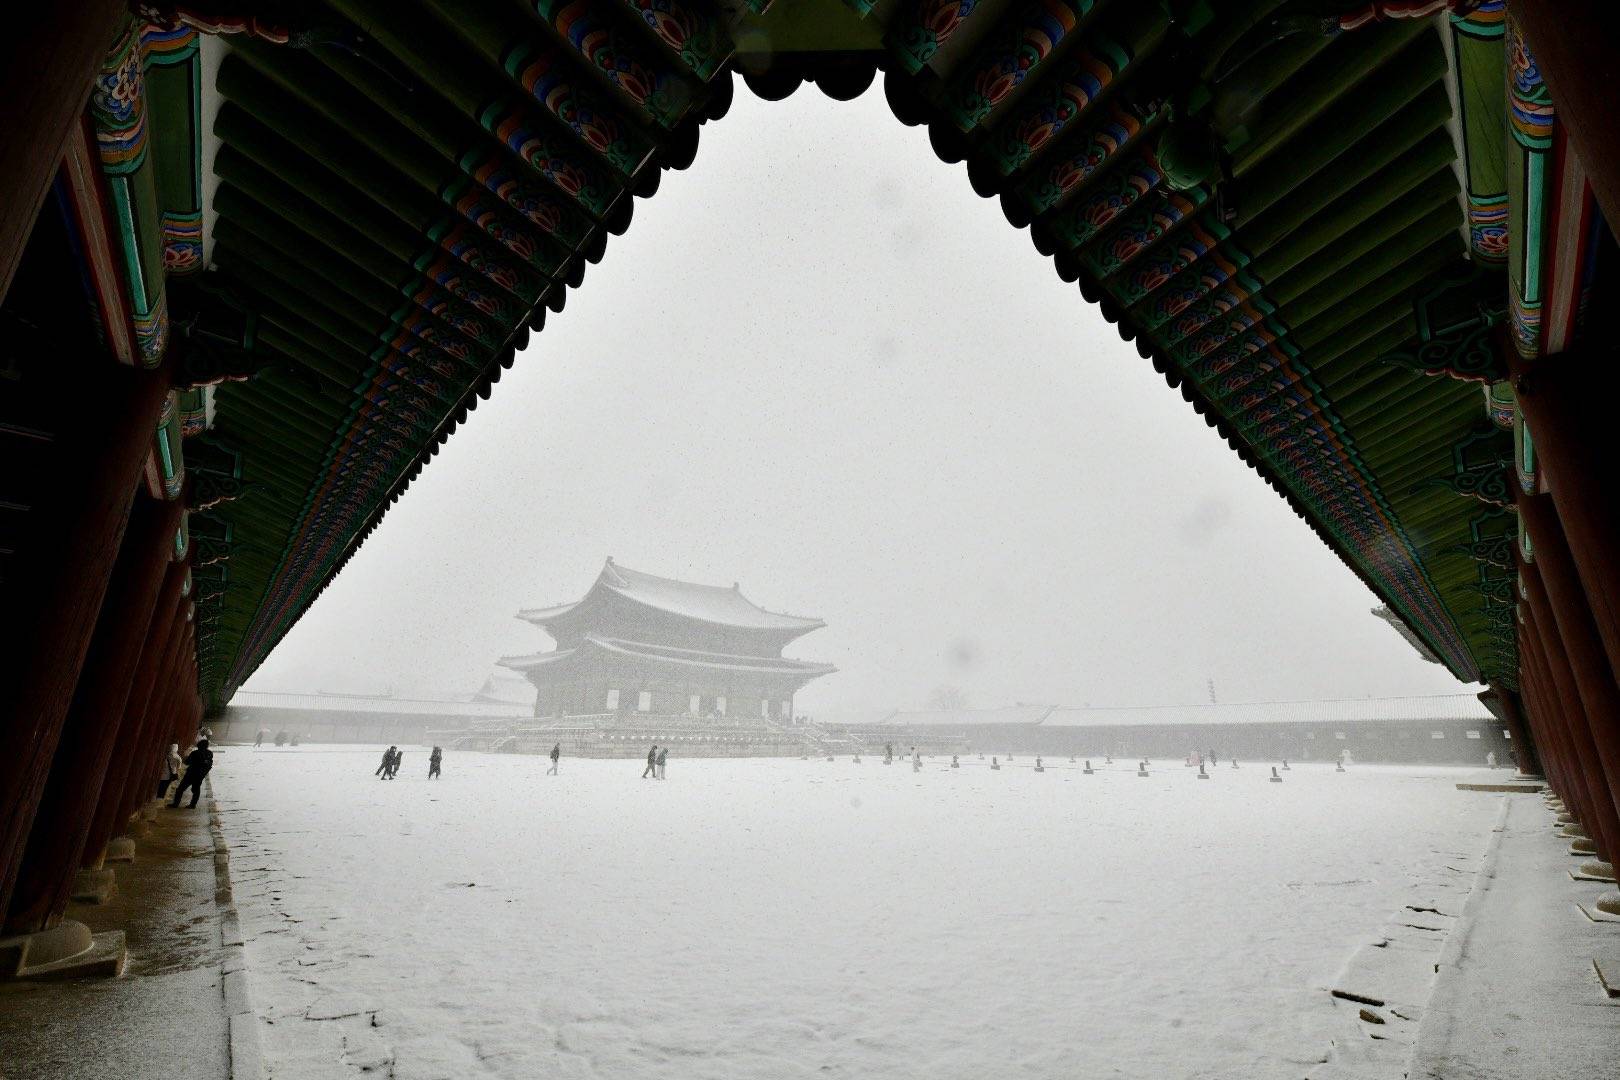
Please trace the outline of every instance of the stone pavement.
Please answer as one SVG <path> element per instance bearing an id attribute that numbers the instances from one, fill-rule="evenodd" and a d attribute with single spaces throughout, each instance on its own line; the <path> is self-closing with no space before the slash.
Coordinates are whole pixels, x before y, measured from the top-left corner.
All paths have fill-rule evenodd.
<path id="1" fill-rule="evenodd" d="M 1620 1061 L 1620 1000 L 1608 997 L 1593 964 L 1620 949 L 1620 922 L 1596 922 L 1583 912 L 1608 885 L 1571 878 L 1583 859 L 1569 855 L 1569 840 L 1555 835 L 1554 816 L 1537 796 L 1512 795 L 1497 849 L 1489 856 L 1439 964 L 1433 990 L 1417 1034 L 1408 1074 L 1414 1080 L 1588 1080 L 1616 1076 Z"/>
<path id="2" fill-rule="evenodd" d="M 122 929 L 127 935 L 128 963 L 124 977 L 0 984 L 0 1075 L 9 1080 L 221 1080 L 231 1077 L 225 1000 L 222 991 L 222 956 L 213 842 L 206 802 L 194 810 L 162 809 L 138 843 L 134 862 L 113 864 L 119 889 L 107 905 L 71 905 L 67 916 L 88 924 L 93 931 Z"/>

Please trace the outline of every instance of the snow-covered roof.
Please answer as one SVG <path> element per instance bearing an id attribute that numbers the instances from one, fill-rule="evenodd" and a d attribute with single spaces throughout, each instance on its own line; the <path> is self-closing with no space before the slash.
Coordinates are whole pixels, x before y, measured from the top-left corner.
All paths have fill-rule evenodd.
<path id="1" fill-rule="evenodd" d="M 1062 707 L 1053 709 L 1043 722 L 1046 727 L 1118 727 L 1144 725 L 1172 727 L 1253 723 L 1301 723 L 1369 721 L 1420 722 L 1447 720 L 1493 721 L 1490 713 L 1473 694 L 1442 694 L 1406 697 L 1364 698 L 1294 701 L 1088 708 Z"/>
<path id="2" fill-rule="evenodd" d="M 497 660 L 498 665 L 514 671 L 521 672 L 561 661 L 574 653 L 574 649 L 566 649 L 534 654 L 530 654 L 502 657 Z"/>
<path id="3" fill-rule="evenodd" d="M 888 726 L 955 727 L 1022 724 L 1029 725 L 1041 723 L 1052 710 L 1052 705 L 1018 705 L 998 708 L 970 709 L 896 711 L 876 722 Z"/>
<path id="4" fill-rule="evenodd" d="M 473 695 L 472 701 L 501 704 L 533 706 L 536 693 L 533 684 L 513 670 L 498 667 L 489 674 L 478 692 Z"/>
<path id="5" fill-rule="evenodd" d="M 270 692 L 239 690 L 231 700 L 231 707 L 267 708 L 319 712 L 371 713 L 397 715 L 428 715 L 486 717 L 523 716 L 529 713 L 533 703 L 512 703 L 457 699 L 417 698 L 313 692 Z"/>
<path id="6" fill-rule="evenodd" d="M 658 576 L 620 566 L 609 558 L 586 597 L 573 603 L 519 611 L 518 618 L 542 626 L 572 612 L 594 593 L 603 590 L 653 609 L 716 625 L 746 629 L 808 631 L 826 625 L 821 619 L 776 613 L 759 607 L 743 596 L 738 585 L 729 587 L 696 584 Z"/>
<path id="7" fill-rule="evenodd" d="M 555 663 L 585 649 L 594 649 L 618 655 L 685 666 L 759 673 L 814 677 L 831 673 L 837 670 L 833 665 L 768 656 L 742 655 L 695 650 L 602 637 L 586 634 L 577 648 L 536 654 L 501 658 L 498 663 L 513 670 L 524 671 Z"/>

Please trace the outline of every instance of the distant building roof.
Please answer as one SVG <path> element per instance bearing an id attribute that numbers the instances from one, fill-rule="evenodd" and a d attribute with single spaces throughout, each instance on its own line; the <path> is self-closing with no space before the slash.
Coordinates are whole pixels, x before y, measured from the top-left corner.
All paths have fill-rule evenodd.
<path id="1" fill-rule="evenodd" d="M 478 692 L 473 695 L 473 702 L 524 706 L 526 708 L 533 706 L 536 694 L 534 685 L 516 672 L 502 668 L 496 668 L 486 679 Z"/>
<path id="2" fill-rule="evenodd" d="M 367 713 L 398 715 L 497 717 L 528 715 L 533 704 L 433 698 L 410 698 L 313 692 L 266 692 L 241 690 L 231 699 L 230 708 L 249 707 L 321 712 Z"/>
<path id="3" fill-rule="evenodd" d="M 1420 722 L 1446 720 L 1492 721 L 1492 715 L 1473 694 L 1445 694 L 1424 696 L 1237 703 L 1105 707 L 1025 706 L 979 709 L 895 711 L 870 724 L 899 727 L 968 727 L 1023 724 L 1056 727 L 1196 726 L 1230 724 L 1342 722 L 1361 721 Z"/>
<path id="4" fill-rule="evenodd" d="M 1473 694 L 1443 694 L 1406 697 L 1333 699 L 1323 700 L 1088 708 L 1060 707 L 1052 710 L 1043 723 L 1050 727 L 1117 727 L 1147 725 L 1174 727 L 1250 723 L 1300 723 L 1368 721 L 1415 722 L 1464 719 L 1491 720 L 1491 715 Z"/>
<path id="5" fill-rule="evenodd" d="M 730 587 L 695 584 L 658 576 L 616 565 L 610 556 L 590 591 L 577 602 L 549 607 L 521 610 L 517 617 L 541 627 L 570 613 L 599 591 L 606 591 L 647 607 L 715 625 L 747 629 L 809 631 L 826 625 L 821 619 L 769 612 L 745 598 L 736 584 Z"/>
<path id="6" fill-rule="evenodd" d="M 896 711 L 876 722 L 884 726 L 955 727 L 1022 724 L 1031 725 L 1041 723 L 1054 707 L 1045 705 L 1020 705 L 1000 708 Z"/>
<path id="7" fill-rule="evenodd" d="M 586 634 L 577 648 L 501 658 L 499 664 L 515 671 L 526 671 L 557 663 L 586 649 L 633 657 L 642 660 L 680 666 L 814 677 L 831 673 L 837 669 L 831 665 L 776 657 L 720 653 L 635 642 Z"/>

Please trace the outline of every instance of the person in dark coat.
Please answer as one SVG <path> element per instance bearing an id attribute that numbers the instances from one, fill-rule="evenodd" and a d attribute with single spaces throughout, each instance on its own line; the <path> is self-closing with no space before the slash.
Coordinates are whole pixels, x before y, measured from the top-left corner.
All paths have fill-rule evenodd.
<path id="1" fill-rule="evenodd" d="M 665 778 L 665 772 L 668 751 L 666 746 L 658 751 L 656 759 L 656 776 L 659 780 Z"/>
<path id="2" fill-rule="evenodd" d="M 560 758 L 560 743 L 555 743 L 550 753 L 551 766 L 548 770 L 547 775 L 557 775 Z"/>
<path id="3" fill-rule="evenodd" d="M 189 788 L 192 793 L 188 808 L 196 808 L 199 799 L 201 784 L 211 770 L 213 759 L 213 755 L 206 739 L 201 739 L 185 760 L 186 769 L 179 785 L 175 790 L 170 806 L 178 808 L 182 794 Z"/>
<path id="4" fill-rule="evenodd" d="M 657 759 L 658 749 L 655 743 L 649 750 L 646 760 L 646 767 L 641 777 L 643 778 L 656 775 Z"/>
<path id="5" fill-rule="evenodd" d="M 394 759 L 395 747 L 391 745 L 385 751 L 380 764 L 374 775 L 385 779 L 389 777 L 387 775 L 390 771 L 390 767 Z"/>
<path id="6" fill-rule="evenodd" d="M 388 771 L 385 775 L 385 778 L 391 780 L 396 778 L 402 764 L 402 750 L 395 748 L 392 755 L 392 762 Z"/>
<path id="7" fill-rule="evenodd" d="M 433 746 L 430 756 L 430 766 L 428 775 L 430 779 L 439 777 L 441 773 L 442 759 L 443 754 L 442 749 L 438 746 Z"/>

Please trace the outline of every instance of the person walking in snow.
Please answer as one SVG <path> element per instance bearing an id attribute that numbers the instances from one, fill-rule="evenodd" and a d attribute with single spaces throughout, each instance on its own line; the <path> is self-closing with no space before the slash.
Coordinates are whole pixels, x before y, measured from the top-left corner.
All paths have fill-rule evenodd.
<path id="1" fill-rule="evenodd" d="M 429 779 L 438 778 L 441 773 L 443 751 L 439 746 L 435 745 L 432 749 L 430 756 Z"/>
<path id="2" fill-rule="evenodd" d="M 394 756 L 395 747 L 391 745 L 384 752 L 381 763 L 376 771 L 373 775 L 382 778 L 387 779 Z"/>
<path id="3" fill-rule="evenodd" d="M 666 764 L 668 751 L 666 747 L 659 750 L 656 759 L 656 778 L 661 779 L 665 779 Z"/>
<path id="4" fill-rule="evenodd" d="M 261 747 L 267 732 L 263 729 L 259 729 L 256 734 L 254 745 L 255 749 Z"/>
<path id="5" fill-rule="evenodd" d="M 649 750 L 646 760 L 646 766 L 641 778 L 648 778 L 650 775 L 656 777 L 657 757 L 658 749 L 655 743 Z"/>
<path id="6" fill-rule="evenodd" d="M 162 800 L 167 797 L 169 786 L 179 779 L 183 761 L 179 752 L 177 743 L 172 743 L 166 755 L 166 778 L 160 782 L 158 799 Z"/>
<path id="7" fill-rule="evenodd" d="M 389 770 L 386 775 L 386 779 L 392 780 L 396 778 L 402 764 L 402 751 L 396 748 L 393 752 L 392 763 Z"/>
<path id="8" fill-rule="evenodd" d="M 550 758 L 551 764 L 546 775 L 557 775 L 560 756 L 560 743 L 555 743 L 550 753 Z"/>
<path id="9" fill-rule="evenodd" d="M 210 771 L 213 763 L 213 753 L 208 747 L 208 739 L 200 739 L 185 761 L 186 769 L 180 784 L 175 789 L 171 807 L 178 808 L 182 796 L 189 787 L 192 793 L 188 808 L 196 808 L 200 795 L 200 785 Z"/>

